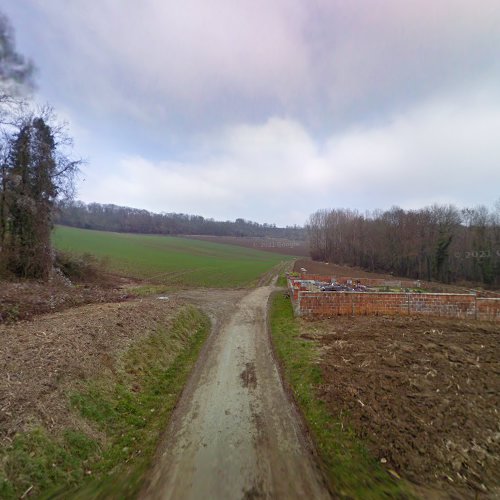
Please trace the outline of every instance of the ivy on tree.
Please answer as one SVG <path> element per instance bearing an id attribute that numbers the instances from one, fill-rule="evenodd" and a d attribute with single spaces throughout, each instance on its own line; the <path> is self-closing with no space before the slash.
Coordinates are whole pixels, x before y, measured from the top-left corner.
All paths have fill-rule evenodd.
<path id="1" fill-rule="evenodd" d="M 12 27 L 5 16 L 0 11 L 0 121 L 3 125 L 0 146 L 0 271 L 7 271 L 17 276 L 26 278 L 47 279 L 52 272 L 53 260 L 50 237 L 56 200 L 61 197 L 67 197 L 72 194 L 73 180 L 81 161 L 72 161 L 67 153 L 72 140 L 66 135 L 64 127 L 57 123 L 50 108 L 45 108 L 35 112 L 26 110 L 27 106 L 11 106 L 20 102 L 18 97 L 23 89 L 32 87 L 33 64 L 16 51 Z"/>

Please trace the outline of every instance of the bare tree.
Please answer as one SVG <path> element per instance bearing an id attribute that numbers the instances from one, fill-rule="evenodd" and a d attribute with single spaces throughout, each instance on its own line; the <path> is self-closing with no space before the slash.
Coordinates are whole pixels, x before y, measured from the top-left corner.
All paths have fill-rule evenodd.
<path id="1" fill-rule="evenodd" d="M 386 211 L 376 211 L 363 215 L 355 211 L 343 209 L 319 210 L 310 216 L 308 224 L 312 258 L 388 272 L 407 277 L 448 282 L 460 280 L 468 280 L 492 285 L 500 283 L 500 201 L 495 210 L 491 211 L 482 206 L 459 211 L 452 205 L 436 205 L 418 210 L 406 211 L 396 206 Z"/>

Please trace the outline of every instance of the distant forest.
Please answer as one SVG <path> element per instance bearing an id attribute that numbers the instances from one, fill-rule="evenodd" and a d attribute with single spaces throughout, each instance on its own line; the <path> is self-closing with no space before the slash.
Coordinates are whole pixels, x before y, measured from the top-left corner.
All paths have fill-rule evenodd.
<path id="1" fill-rule="evenodd" d="M 174 235 L 198 235 L 285 238 L 293 240 L 309 240 L 312 259 L 360 267 L 370 271 L 391 272 L 398 276 L 449 283 L 464 281 L 482 283 L 493 286 L 500 286 L 500 201 L 493 210 L 483 206 L 459 209 L 451 205 L 435 205 L 417 210 L 406 210 L 396 207 L 385 211 L 377 210 L 363 214 L 355 210 L 343 209 L 319 210 L 310 216 L 307 227 L 296 226 L 280 228 L 272 224 L 261 224 L 240 219 L 233 221 L 218 221 L 200 216 L 174 213 L 152 213 L 145 210 L 106 204 L 91 203 L 87 204 L 80 201 L 58 202 L 55 223 L 81 228 L 119 232 Z"/>
<path id="2" fill-rule="evenodd" d="M 65 201 L 58 204 L 55 223 L 80 228 L 121 232 L 152 234 L 183 235 L 241 236 L 283 238 L 294 240 L 304 240 L 307 234 L 305 228 L 297 226 L 281 228 L 271 224 L 262 224 L 238 218 L 234 221 L 218 221 L 200 216 L 175 213 L 153 213 L 146 210 L 107 204 L 92 203 L 88 204 L 78 201 Z"/>
<path id="3" fill-rule="evenodd" d="M 310 217 L 308 226 L 312 259 L 363 267 L 368 270 L 391 272 L 398 276 L 452 283 L 463 281 L 481 282 L 487 285 L 500 285 L 500 199 L 493 211 L 484 206 L 460 209 L 450 205 L 435 205 L 417 210 L 404 210 L 398 207 L 385 211 L 376 211 L 364 214 L 349 209 L 319 210 Z"/>

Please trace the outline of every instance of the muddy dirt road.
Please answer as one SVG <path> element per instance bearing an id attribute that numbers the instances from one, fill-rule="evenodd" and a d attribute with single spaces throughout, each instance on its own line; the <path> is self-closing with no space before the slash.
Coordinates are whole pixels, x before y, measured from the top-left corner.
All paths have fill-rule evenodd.
<path id="1" fill-rule="evenodd" d="M 176 410 L 157 457 L 156 464 L 141 494 L 141 498 L 181 499 L 330 498 L 300 425 L 298 417 L 284 392 L 272 355 L 266 328 L 266 315 L 267 303 L 272 286 L 256 288 L 234 304 L 232 310 L 215 329 Z"/>

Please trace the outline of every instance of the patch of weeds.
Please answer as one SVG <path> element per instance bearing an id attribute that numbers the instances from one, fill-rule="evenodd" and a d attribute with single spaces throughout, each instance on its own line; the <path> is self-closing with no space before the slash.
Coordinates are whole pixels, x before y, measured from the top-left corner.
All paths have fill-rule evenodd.
<path id="1" fill-rule="evenodd" d="M 287 278 L 285 274 L 280 274 L 277 281 L 276 285 L 279 287 L 283 287 L 286 288 L 287 286 Z"/>
<path id="2" fill-rule="evenodd" d="M 272 339 L 278 357 L 283 368 L 284 374 L 302 411 L 315 442 L 333 491 L 341 498 L 412 498 L 411 494 L 403 481 L 397 481 L 390 477 L 368 450 L 363 442 L 349 426 L 347 415 L 337 416 L 330 414 L 325 404 L 318 395 L 318 389 L 323 382 L 321 369 L 317 363 L 317 352 L 315 342 L 305 341 L 300 336 L 299 321 L 294 318 L 290 300 L 284 297 L 282 293 L 276 293 L 272 300 L 270 321 Z"/>
<path id="3" fill-rule="evenodd" d="M 0 322 L 11 323 L 16 322 L 20 316 L 20 312 L 18 304 L 6 304 L 0 308 Z"/>
<path id="4" fill-rule="evenodd" d="M 74 253 L 68 252 L 57 251 L 55 259 L 55 267 L 59 269 L 64 276 L 72 281 L 78 282 L 101 281 L 104 272 L 108 265 L 107 260 L 104 258 L 99 259 L 89 253 L 84 253 L 80 255 Z"/>
<path id="5" fill-rule="evenodd" d="M 193 306 L 187 306 L 180 311 L 169 328 L 158 330 L 130 347 L 120 360 L 115 380 L 96 380 L 91 382 L 82 390 L 71 395 L 71 403 L 83 417 L 95 423 L 99 430 L 105 434 L 108 445 L 103 451 L 101 460 L 94 465 L 96 479 L 72 494 L 77 498 L 97 497 L 124 498 L 134 496 L 140 488 L 143 475 L 148 470 L 160 436 L 166 425 L 210 328 L 210 322 L 207 316 Z"/>
<path id="6" fill-rule="evenodd" d="M 210 329 L 210 319 L 203 313 L 190 305 L 179 311 L 170 326 L 154 331 L 134 344 L 120 357 L 115 370 L 85 383 L 80 389 L 69 395 L 69 404 L 98 431 L 99 441 L 75 430 L 67 429 L 61 438 L 57 438 L 40 429 L 18 435 L 8 449 L 0 450 L 0 499 L 20 498 L 30 487 L 29 495 L 46 498 L 130 498 L 136 496 L 145 473 L 149 468 L 161 433 L 164 429 Z"/>
<path id="7" fill-rule="evenodd" d="M 99 454 L 99 447 L 98 443 L 81 432 L 71 429 L 66 430 L 61 438 L 56 439 L 48 435 L 43 428 L 36 428 L 29 432 L 18 434 L 11 445 L 0 452 L 0 499 L 19 498 L 28 490 L 34 494 L 49 490 L 55 484 L 61 484 L 72 485 L 77 484 L 84 478 L 89 462 L 97 458 Z"/>

